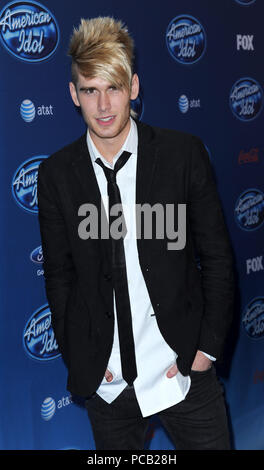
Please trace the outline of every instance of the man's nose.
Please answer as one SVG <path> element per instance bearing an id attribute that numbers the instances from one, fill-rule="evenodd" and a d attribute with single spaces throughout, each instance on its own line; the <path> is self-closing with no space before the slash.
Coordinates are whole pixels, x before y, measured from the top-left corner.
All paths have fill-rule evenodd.
<path id="1" fill-rule="evenodd" d="M 99 95 L 98 107 L 100 112 L 102 112 L 109 111 L 111 107 L 110 99 L 107 93 L 103 92 Z"/>

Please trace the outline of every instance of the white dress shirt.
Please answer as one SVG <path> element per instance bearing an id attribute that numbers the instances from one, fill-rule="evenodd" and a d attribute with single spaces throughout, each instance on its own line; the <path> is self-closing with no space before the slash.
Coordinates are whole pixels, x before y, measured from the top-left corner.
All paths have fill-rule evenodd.
<path id="1" fill-rule="evenodd" d="M 107 216 L 108 216 L 108 208 L 107 181 L 103 169 L 94 161 L 99 157 L 106 166 L 113 169 L 116 161 L 124 150 L 132 153 L 126 164 L 117 173 L 117 183 L 119 187 L 127 229 L 127 233 L 124 239 L 124 245 L 132 319 L 132 323 L 135 346 L 136 362 L 138 375 L 133 384 L 138 403 L 143 417 L 149 416 L 174 405 L 183 400 L 189 391 L 191 380 L 189 376 L 183 376 L 179 371 L 173 378 L 168 378 L 165 373 L 176 363 L 177 355 L 166 342 L 160 332 L 154 313 L 139 262 L 137 247 L 135 209 L 138 136 L 136 123 L 130 118 L 131 125 L 129 133 L 125 142 L 118 154 L 114 157 L 112 165 L 99 153 L 92 140 L 88 129 L 87 133 L 87 143 L 90 155 Z M 122 376 L 115 299 L 114 297 L 114 312 L 115 320 L 113 345 L 107 368 L 113 374 L 113 380 L 109 382 L 104 378 L 96 392 L 109 404 L 124 390 L 127 385 Z"/>

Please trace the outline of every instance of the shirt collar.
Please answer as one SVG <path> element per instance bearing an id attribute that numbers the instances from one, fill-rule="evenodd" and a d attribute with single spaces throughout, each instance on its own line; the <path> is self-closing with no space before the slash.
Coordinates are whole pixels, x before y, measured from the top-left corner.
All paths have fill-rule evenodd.
<path id="1" fill-rule="evenodd" d="M 104 164 L 112 168 L 123 151 L 128 151 L 132 154 L 137 155 L 138 137 L 137 126 L 134 120 L 130 116 L 130 123 L 131 123 L 129 132 L 125 142 L 119 152 L 114 156 L 113 161 L 113 165 L 106 161 L 104 157 L 100 153 L 93 142 L 90 133 L 88 128 L 87 130 L 87 143 L 89 152 L 93 163 L 95 162 L 96 158 L 100 157 Z M 98 167 L 98 165 L 95 166 Z"/>

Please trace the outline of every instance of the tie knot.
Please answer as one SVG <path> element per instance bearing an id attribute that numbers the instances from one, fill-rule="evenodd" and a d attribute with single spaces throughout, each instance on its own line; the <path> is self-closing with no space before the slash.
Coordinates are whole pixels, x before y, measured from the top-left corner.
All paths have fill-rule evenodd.
<path id="1" fill-rule="evenodd" d="M 126 151 L 123 151 L 123 152 L 118 159 L 115 165 L 114 169 L 109 169 L 111 168 L 106 167 L 100 158 L 98 158 L 95 160 L 97 164 L 101 166 L 103 170 L 108 181 L 113 182 L 111 183 L 116 182 L 116 174 L 125 164 L 131 155 L 131 153 Z"/>

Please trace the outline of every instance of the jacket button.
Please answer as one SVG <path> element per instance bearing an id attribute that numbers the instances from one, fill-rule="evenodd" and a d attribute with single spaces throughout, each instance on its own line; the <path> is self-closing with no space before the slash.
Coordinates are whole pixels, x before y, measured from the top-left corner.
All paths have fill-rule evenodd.
<path id="1" fill-rule="evenodd" d="M 109 274 L 104 274 L 104 277 L 105 281 L 110 281 L 112 278 L 113 277 Z"/>
<path id="2" fill-rule="evenodd" d="M 108 311 L 104 313 L 106 314 L 105 315 L 109 318 L 113 317 L 112 316 L 112 312 Z"/>

